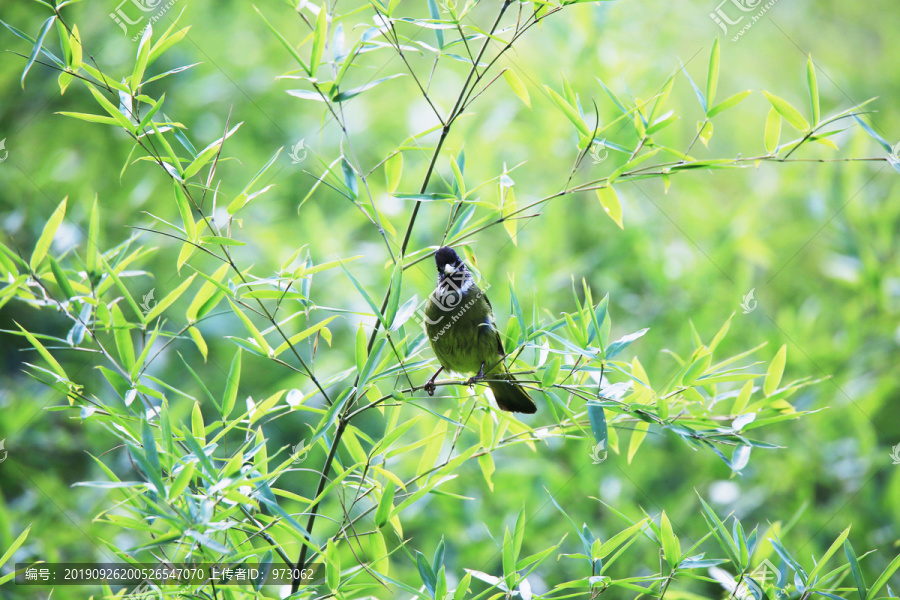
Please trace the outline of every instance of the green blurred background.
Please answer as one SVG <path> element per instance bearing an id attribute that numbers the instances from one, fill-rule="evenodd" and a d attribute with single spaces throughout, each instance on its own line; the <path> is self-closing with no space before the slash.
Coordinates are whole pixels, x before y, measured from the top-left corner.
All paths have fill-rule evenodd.
<path id="1" fill-rule="evenodd" d="M 507 276 L 513 277 L 527 315 L 537 293 L 542 314 L 572 310 L 571 282 L 586 278 L 596 297 L 609 292 L 614 336 L 650 326 L 650 332 L 627 351 L 638 354 L 652 380 L 664 381 L 678 369 L 664 348 L 685 356 L 692 348 L 690 321 L 706 340 L 737 310 L 722 351 L 726 356 L 768 341 L 758 356 L 767 360 L 782 343 L 788 346 L 787 377 L 831 377 L 792 399 L 799 408 L 825 410 L 766 430 L 765 440 L 786 448 L 754 452 L 748 467 L 737 477 L 709 452 L 695 453 L 673 435 L 654 430 L 630 466 L 619 453 L 598 465 L 591 464 L 589 440 L 577 439 L 499 452 L 492 494 L 474 464 L 450 489 L 473 500 L 429 496 L 405 520 L 405 532 L 426 555 L 445 536 L 449 565 L 495 572 L 501 559 L 493 542 L 524 504 L 530 517 L 523 555 L 557 542 L 570 526 L 549 502 L 548 489 L 573 518 L 604 538 L 625 524 L 590 496 L 600 498 L 632 518 L 666 509 L 682 538 L 697 540 L 705 531 L 694 490 L 750 525 L 799 519 L 783 541 L 801 557 L 818 556 L 849 523 L 856 551 L 878 550 L 862 563 L 871 580 L 899 551 L 900 465 L 891 464 L 891 448 L 900 443 L 898 355 L 900 300 L 898 173 L 884 162 L 801 162 L 677 175 L 667 193 L 656 179 L 621 185 L 625 231 L 610 222 L 592 193 L 566 197 L 542 206 L 540 217 L 520 223 L 517 248 L 499 227 L 480 234 L 472 245 L 502 328 L 509 314 Z M 721 33 L 720 99 L 746 88 L 755 93 L 717 119 L 709 148 L 694 146 L 695 157 L 764 155 L 762 132 L 768 106 L 762 88 L 807 108 L 805 68 L 808 53 L 817 65 L 823 116 L 877 96 L 869 122 L 892 144 L 900 140 L 899 63 L 900 6 L 894 1 L 804 3 L 780 0 L 735 43 L 713 22 L 714 1 L 666 3 L 631 0 L 574 7 L 530 32 L 502 65 L 514 67 L 532 94 L 530 110 L 500 82 L 481 97 L 447 140 L 452 154 L 465 148 L 467 181 L 480 182 L 526 160 L 513 174 L 519 206 L 562 188 L 575 156 L 574 130 L 541 89 L 545 83 L 559 90 L 564 73 L 589 114 L 594 100 L 605 123 L 617 114 L 596 78 L 623 96 L 650 97 L 681 62 L 702 86 L 712 40 Z M 81 245 L 94 194 L 101 200 L 104 248 L 155 222 L 143 211 L 176 220 L 170 181 L 148 163 L 137 163 L 118 178 L 131 145 L 121 132 L 53 114 L 60 110 L 92 112 L 93 100 L 76 84 L 61 98 L 54 71 L 35 64 L 23 92 L 18 83 L 25 59 L 8 52 L 0 55 L 0 136 L 9 154 L 0 167 L 0 219 L 3 242 L 27 255 L 56 204 L 68 194 L 69 212 L 53 248 Z M 239 190 L 279 147 L 303 143 L 330 161 L 337 155 L 340 131 L 317 104 L 285 94 L 300 82 L 275 79 L 294 66 L 248 2 L 179 0 L 164 21 L 182 9 L 191 34 L 154 66 L 154 73 L 198 61 L 197 67 L 149 86 L 151 96 L 166 92 L 166 114 L 189 127 L 189 135 L 198 149 L 221 136 L 228 116 L 245 124 L 228 142 L 218 173 L 226 190 Z M 0 554 L 30 522 L 32 533 L 17 559 L 90 560 L 103 558 L 101 539 L 131 546 L 118 529 L 91 522 L 115 497 L 101 490 L 69 487 L 77 481 L 105 478 L 88 455 L 109 451 L 114 438 L 90 422 L 44 408 L 65 402 L 22 373 L 25 340 L 2 334 L 0 345 L 0 433 L 9 456 L 0 465 Z M 323 187 L 297 212 L 318 168 L 311 159 L 294 165 L 284 151 L 271 173 L 275 187 L 244 210 L 240 260 L 270 274 L 299 246 L 308 245 L 316 262 L 358 255 L 353 271 L 379 296 L 389 274 L 383 240 L 352 205 Z M 411 134 L 435 125 L 434 116 L 408 77 L 392 80 L 346 104 L 345 116 L 359 161 L 369 169 Z M 110 20 L 113 0 L 91 0 L 69 8 L 69 19 L 79 24 L 85 49 L 110 73 L 129 73 L 137 45 Z M 222 315 L 204 323 L 210 350 L 206 365 L 189 341 L 175 346 L 218 389 L 235 349 L 222 335 L 238 335 L 234 317 Z M 181 246 L 172 239 L 144 233 L 139 242 L 159 248 L 129 284 L 135 297 L 155 288 L 157 299 L 179 283 L 172 266 Z M 702 114 L 687 80 L 677 77 L 670 104 L 682 118 L 661 137 L 672 147 L 687 148 Z M 269 362 L 246 358 L 242 389 L 258 400 L 280 389 L 309 385 Z M 878 145 L 855 126 L 835 137 L 840 153 L 820 146 L 797 153 L 804 158 L 884 156 Z M 314 279 L 313 292 L 321 305 L 367 309 L 341 273 L 330 270 Z M 11 329 L 14 319 L 30 330 L 65 336 L 66 321 L 12 302 L 0 310 L 0 328 Z M 335 327 L 334 352 L 319 352 L 316 371 L 329 374 L 351 362 L 356 323 L 348 317 Z M 414 250 L 439 243 L 447 220 L 445 205 L 424 204 L 410 247 Z M 442 60 L 430 89 L 446 112 L 465 74 L 465 64 Z M 34 35 L 47 15 L 37 3 L 5 2 L 1 19 Z M 380 168 L 372 176 L 375 197 L 401 238 L 412 203 L 387 197 Z M 300 40 L 307 30 L 283 3 L 263 0 L 256 5 L 283 31 Z M 173 352 L 156 363 L 152 373 L 193 393 L 199 390 Z M 93 394 L 107 393 L 88 354 L 60 355 Z M 384 52 L 368 54 L 357 80 L 403 72 L 401 61 Z M 429 156 L 407 152 L 400 192 L 416 192 Z M 433 284 L 430 263 L 422 263 L 404 279 L 404 297 L 428 294 Z M 276 447 L 298 443 L 309 430 L 285 419 L 267 433 Z M 583 563 L 561 558 L 554 579 L 583 577 Z M 27 45 L 2 28 L 0 48 L 28 54 Z M 281 485 L 303 489 L 315 482 L 313 473 L 297 473 Z M 114 451 L 105 461 L 123 474 L 131 469 L 124 454 Z M 739 303 L 752 288 L 759 306 L 745 315 Z M 86 598 L 78 588 L 59 588 L 53 598 Z M 484 1 L 474 13 L 483 23 L 497 8 Z M 582 169 L 604 175 L 613 167 L 588 160 Z M 412 55 L 415 68 L 428 70 L 430 57 Z M 650 548 L 635 564 L 656 564 Z M 24 598 L 7 585 L 0 596 Z M 440 161 L 440 173 L 451 178 L 448 161 Z M 315 452 L 306 461 L 318 466 L 324 457 Z M 378 422 L 360 425 L 378 436 Z M 187 402 L 173 416 L 187 418 Z M 634 144 L 625 133 L 612 141 Z"/>

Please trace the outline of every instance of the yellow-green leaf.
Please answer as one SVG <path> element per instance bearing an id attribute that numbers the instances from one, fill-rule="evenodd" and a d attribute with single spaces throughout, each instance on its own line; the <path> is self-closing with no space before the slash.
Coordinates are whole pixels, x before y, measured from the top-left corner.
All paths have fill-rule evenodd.
<path id="1" fill-rule="evenodd" d="M 522 101 L 525 105 L 531 108 L 530 97 L 526 87 L 520 79 L 512 69 L 505 69 L 503 75 L 505 80 L 512 90 Z"/>
<path id="2" fill-rule="evenodd" d="M 206 441 L 204 423 L 201 409 L 199 403 L 195 401 L 192 411 L 191 418 L 191 427 L 193 436 L 198 439 L 201 445 L 205 445 Z"/>
<path id="3" fill-rule="evenodd" d="M 800 112 L 787 101 L 764 90 L 763 93 L 773 106 L 789 124 L 800 131 L 809 131 L 810 125 Z"/>
<path id="4" fill-rule="evenodd" d="M 280 345 L 275 351 L 274 355 L 277 356 L 286 350 L 290 347 L 326 327 L 326 325 L 336 318 L 337 318 L 337 314 L 328 318 L 292 336 L 285 342 Z M 323 333 L 323 337 L 327 334 Z M 330 336 L 330 331 L 327 335 Z"/>
<path id="5" fill-rule="evenodd" d="M 708 121 L 699 121 L 697 125 L 698 132 L 698 136 L 701 142 L 707 147 L 711 138 L 713 134 L 713 126 L 712 122 Z"/>
<path id="6" fill-rule="evenodd" d="M 764 142 L 767 153 L 771 154 L 775 152 L 780 138 L 781 128 L 781 116 L 774 107 L 771 107 L 767 116 L 765 127 Z"/>
<path id="7" fill-rule="evenodd" d="M 168 494 L 168 498 L 172 499 L 177 498 L 184 492 L 193 476 L 195 469 L 195 463 L 191 462 L 184 466 L 170 487 Z"/>
<path id="8" fill-rule="evenodd" d="M 707 104 L 712 107 L 717 88 L 717 84 L 719 68 L 720 53 L 719 40 L 717 36 L 712 47 L 709 63 L 707 85 Z"/>
<path id="9" fill-rule="evenodd" d="M 47 253 L 57 230 L 65 215 L 67 202 L 66 196 L 57 207 L 44 227 L 42 233 L 37 242 L 33 251 L 29 264 L 31 270 L 36 272 Z"/>
<path id="10" fill-rule="evenodd" d="M 492 476 L 495 471 L 495 465 L 491 454 L 489 453 L 478 456 L 478 462 L 486 482 L 490 490 L 493 492 L 494 488 L 492 480 Z"/>
<path id="11" fill-rule="evenodd" d="M 26 330 L 16 321 L 16 324 L 30 343 L 47 362 L 53 371 L 62 378 L 68 380 L 68 376 L 62 367 L 38 339 Z"/>
<path id="12" fill-rule="evenodd" d="M 393 193 L 399 185 L 402 176 L 403 160 L 402 153 L 398 151 L 389 157 L 385 162 L 385 167 L 386 185 L 388 193 Z"/>
<path id="13" fill-rule="evenodd" d="M 204 363 L 207 359 L 208 353 L 208 347 L 202 335 L 198 329 L 194 326 L 190 326 L 187 331 L 204 358 Z"/>
<path id="14" fill-rule="evenodd" d="M 613 187 L 609 186 L 596 189 L 597 196 L 606 213 L 620 228 L 624 230 L 622 208 L 618 196 Z"/>
<path id="15" fill-rule="evenodd" d="M 327 37 L 328 24 L 327 11 L 327 3 L 323 3 L 320 7 L 316 22 L 314 33 L 310 63 L 310 67 L 314 75 L 318 66 L 321 61 Z"/>
<path id="16" fill-rule="evenodd" d="M 640 420 L 636 425 L 630 439 L 627 460 L 628 464 L 631 464 L 633 458 L 644 439 L 649 428 L 649 423 Z"/>
<path id="17" fill-rule="evenodd" d="M 820 118 L 820 110 L 818 89 L 815 68 L 810 56 L 808 57 L 807 70 L 807 79 L 810 98 L 811 112 L 814 125 L 818 125 Z"/>
<path id="18" fill-rule="evenodd" d="M 781 381 L 786 361 L 786 345 L 782 345 L 771 362 L 766 373 L 764 385 L 764 392 L 766 396 L 770 396 L 778 387 Z"/>
<path id="19" fill-rule="evenodd" d="M 271 353 L 271 350 L 267 342 L 262 334 L 258 329 L 235 303 L 229 298 L 229 301 L 236 315 L 237 315 L 256 342 L 261 351 L 267 355 Z"/>
<path id="20" fill-rule="evenodd" d="M 156 306 L 145 316 L 145 322 L 149 322 L 158 316 L 179 298 L 190 285 L 196 276 L 196 273 L 189 277 L 179 286 L 156 304 Z"/>

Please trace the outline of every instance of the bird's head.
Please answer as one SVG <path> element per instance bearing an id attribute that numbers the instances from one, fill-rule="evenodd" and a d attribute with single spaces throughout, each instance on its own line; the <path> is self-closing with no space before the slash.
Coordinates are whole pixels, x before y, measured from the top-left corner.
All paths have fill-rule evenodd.
<path id="1" fill-rule="evenodd" d="M 449 247 L 440 247 L 435 255 L 435 261 L 439 275 L 444 276 L 450 275 L 465 266 L 456 251 Z"/>
<path id="2" fill-rule="evenodd" d="M 442 275 L 448 275 L 463 266 L 463 262 L 454 249 L 447 246 L 442 246 L 434 255 L 434 261 L 438 268 L 438 272 Z"/>

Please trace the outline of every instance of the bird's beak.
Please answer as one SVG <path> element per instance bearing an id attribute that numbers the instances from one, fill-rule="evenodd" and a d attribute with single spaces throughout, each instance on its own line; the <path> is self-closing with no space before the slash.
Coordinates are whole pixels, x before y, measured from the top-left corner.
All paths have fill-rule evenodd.
<path id="1" fill-rule="evenodd" d="M 452 265 L 448 264 L 447 263 L 444 267 L 444 274 L 449 275 L 455 272 L 456 270 Z"/>

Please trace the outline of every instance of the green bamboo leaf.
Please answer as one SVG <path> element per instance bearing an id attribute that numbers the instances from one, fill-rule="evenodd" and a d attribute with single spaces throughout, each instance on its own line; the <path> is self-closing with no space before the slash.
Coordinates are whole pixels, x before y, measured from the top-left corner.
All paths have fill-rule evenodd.
<path id="1" fill-rule="evenodd" d="M 124 269 L 125 264 L 121 264 L 114 270 L 101 254 L 100 259 L 105 270 L 114 284 L 119 288 L 138 320 L 142 324 L 144 317 L 143 312 L 119 277 L 118 271 Z"/>
<path id="2" fill-rule="evenodd" d="M 724 111 L 735 106 L 751 94 L 751 90 L 744 90 L 746 91 L 739 92 L 727 98 L 718 104 L 714 106 L 708 111 L 707 116 L 711 118 Z"/>
<path id="3" fill-rule="evenodd" d="M 183 169 L 180 160 L 156 123 L 151 120 L 149 123 L 161 144 L 172 164 L 171 167 L 164 161 L 163 166 L 176 182 L 183 180 Z M 176 128 L 175 134 L 177 139 L 180 133 Z M 173 174 L 172 169 L 176 170 Z"/>
<path id="4" fill-rule="evenodd" d="M 186 311 L 186 317 L 190 323 L 194 323 L 197 319 L 201 318 L 211 310 L 221 299 L 225 293 L 215 284 L 222 280 L 229 268 L 229 264 L 223 264 L 215 271 L 211 277 L 206 276 L 207 280 L 201 287 L 197 293 Z"/>
<path id="5" fill-rule="evenodd" d="M 503 71 L 504 79 L 512 90 L 530 110 L 531 108 L 530 97 L 526 87 L 521 80 L 513 70 L 508 68 Z"/>
<path id="6" fill-rule="evenodd" d="M 811 55 L 809 54 L 807 66 L 807 78 L 810 100 L 812 118 L 814 126 L 819 124 L 820 118 L 820 112 L 819 95 L 817 81 L 814 64 L 811 59 Z"/>
<path id="7" fill-rule="evenodd" d="M 174 290 L 156 304 L 152 310 L 146 315 L 144 322 L 148 323 L 154 319 L 175 302 L 187 289 L 193 281 L 197 274 L 193 274 Z"/>
<path id="8" fill-rule="evenodd" d="M 228 418 L 235 405 L 238 392 L 241 375 L 241 349 L 238 348 L 232 361 L 223 394 L 222 413 L 223 418 Z"/>
<path id="9" fill-rule="evenodd" d="M 385 169 L 386 185 L 388 193 L 393 193 L 399 185 L 402 176 L 403 162 L 403 158 L 402 153 L 398 151 L 385 160 Z"/>
<path id="10" fill-rule="evenodd" d="M 576 108 L 570 104 L 561 96 L 546 84 L 544 87 L 553 103 L 562 110 L 565 115 L 575 126 L 579 133 L 586 136 L 590 136 L 590 129 Z"/>
<path id="11" fill-rule="evenodd" d="M 56 232 L 65 215 L 68 197 L 65 197 L 54 211 L 45 225 L 32 253 L 29 263 L 31 271 L 36 272 L 46 255 L 49 249 Z"/>
<path id="12" fill-rule="evenodd" d="M 117 120 L 111 117 L 87 113 L 83 113 L 63 111 L 60 111 L 55 113 L 61 115 L 81 120 L 88 122 L 119 126 L 121 124 Z"/>
<path id="13" fill-rule="evenodd" d="M 120 359 L 125 370 L 130 372 L 134 368 L 135 360 L 133 342 L 130 331 L 130 325 L 125 318 L 117 303 L 111 309 L 113 332 L 116 345 Z"/>
<path id="14" fill-rule="evenodd" d="M 441 19 L 440 11 L 439 11 L 436 0 L 427 0 L 427 2 L 431 19 L 436 21 Z M 442 50 L 444 49 L 444 39 L 442 30 L 436 27 L 434 30 L 438 48 Z"/>
<path id="15" fill-rule="evenodd" d="M 780 137 L 781 129 L 781 116 L 774 107 L 771 107 L 768 113 L 765 126 L 764 139 L 764 143 L 767 153 L 771 155 L 776 151 Z"/>
<path id="16" fill-rule="evenodd" d="M 193 242 L 197 241 L 197 230 L 190 204 L 188 199 L 179 181 L 173 181 L 174 191 L 176 204 L 182 219 L 186 236 L 189 240 Z"/>
<path id="17" fill-rule="evenodd" d="M 630 439 L 627 460 L 628 464 L 631 464 L 633 458 L 643 441 L 649 428 L 649 422 L 641 421 L 636 424 Z"/>
<path id="18" fill-rule="evenodd" d="M 596 193 L 599 200 L 606 213 L 620 228 L 624 230 L 622 215 L 622 209 L 620 201 L 617 194 L 612 186 L 606 186 L 597 189 Z"/>
<path id="19" fill-rule="evenodd" d="M 76 295 L 65 273 L 56 260 L 51 254 L 48 258 L 50 263 L 51 269 L 57 284 L 63 293 L 64 297 L 68 299 L 72 298 Z"/>
<path id="20" fill-rule="evenodd" d="M 328 24 L 327 3 L 320 6 L 315 26 L 311 54 L 310 67 L 314 75 L 321 61 L 327 37 Z"/>
<path id="21" fill-rule="evenodd" d="M 389 480 L 385 487 L 375 515 L 375 524 L 379 529 L 385 526 L 389 519 L 392 510 L 396 487 L 394 482 Z"/>
<path id="22" fill-rule="evenodd" d="M 771 362 L 766 373 L 763 389 L 765 395 L 770 396 L 777 388 L 781 381 L 786 361 L 786 345 L 782 345 Z"/>
<path id="23" fill-rule="evenodd" d="M 337 314 L 328 318 L 292 336 L 286 341 L 276 348 L 274 355 L 277 356 L 292 346 L 307 338 L 326 327 L 331 321 L 337 318 Z"/>
<path id="24" fill-rule="evenodd" d="M 30 524 L 16 539 L 4 553 L 0 558 L 0 567 L 7 563 L 13 555 L 24 543 L 30 531 Z"/>
<path id="25" fill-rule="evenodd" d="M 836 539 L 829 549 L 826 552 L 818 561 L 814 569 L 809 574 L 809 580 L 814 581 L 816 576 L 823 568 L 828 561 L 844 543 L 848 536 L 851 528 L 849 525 Z"/>
<path id="26" fill-rule="evenodd" d="M 20 81 L 23 91 L 25 87 L 25 79 L 28 73 L 35 61 L 38 53 L 41 52 L 44 39 L 49 30 L 53 25 L 56 19 L 56 15 L 50 17 L 44 22 L 25 65 Z"/>
<path id="27" fill-rule="evenodd" d="M 85 261 L 87 273 L 92 276 L 98 273 L 100 260 L 100 243 L 99 239 L 100 233 L 99 221 L 100 213 L 98 205 L 98 197 L 95 193 L 95 197 L 91 212 L 87 243 L 86 252 L 86 261 Z"/>
<path id="28" fill-rule="evenodd" d="M 716 94 L 720 59 L 720 53 L 719 38 L 717 36 L 713 44 L 711 52 L 708 70 L 707 87 L 706 95 L 708 104 L 712 106 Z"/>
<path id="29" fill-rule="evenodd" d="M 178 475 L 168 490 L 167 498 L 172 499 L 178 498 L 185 491 L 191 480 L 195 471 L 195 462 L 190 462 L 182 468 Z"/>
<path id="30" fill-rule="evenodd" d="M 329 539 L 327 543 L 325 554 L 326 570 L 326 579 L 329 589 L 333 591 L 337 590 L 341 581 L 341 566 L 340 557 L 333 539 Z"/>
<path id="31" fill-rule="evenodd" d="M 900 567 L 900 555 L 897 555 L 888 566 L 879 576 L 868 591 L 865 600 L 873 600 L 882 587 L 886 585 L 890 578 Z M 0 565 L 2 565 L 3 560 L 0 560 Z"/>
<path id="32" fill-rule="evenodd" d="M 137 92 L 141 85 L 146 68 L 148 64 L 151 47 L 152 28 L 152 24 L 148 23 L 140 41 L 133 71 L 130 81 L 130 85 L 131 89 Z"/>
<path id="33" fill-rule="evenodd" d="M 865 131 L 883 147 L 888 154 L 892 153 L 892 146 L 881 136 L 873 130 L 871 126 L 870 126 L 857 115 L 853 115 L 853 117 Z"/>
<path id="34" fill-rule="evenodd" d="M 773 106 L 781 115 L 784 119 L 796 129 L 804 132 L 809 130 L 810 125 L 800 112 L 787 101 L 763 89 L 763 93 Z"/>
<path id="35" fill-rule="evenodd" d="M 671 523 L 665 511 L 662 511 L 660 519 L 660 534 L 664 557 L 672 570 L 678 565 L 680 558 L 680 553 L 679 542 L 673 531 Z"/>
<path id="36" fill-rule="evenodd" d="M 272 25 L 255 5 L 252 5 L 254 9 L 260 16 L 268 27 L 276 36 L 282 44 L 289 52 L 307 74 L 311 77 L 313 76 L 313 72 L 290 42 Z"/>
<path id="37" fill-rule="evenodd" d="M 385 319 L 380 310 L 371 297 L 362 285 L 343 264 L 344 261 L 340 261 L 340 265 L 342 269 L 351 281 L 357 290 L 372 310 L 373 311 L 373 315 L 377 317 L 385 327 L 389 327 L 389 323 Z"/>
<path id="38" fill-rule="evenodd" d="M 210 144 L 198 153 L 197 157 L 184 169 L 183 178 L 188 179 L 197 173 L 204 166 L 217 155 L 223 143 L 227 139 L 240 128 L 243 122 L 238 123 L 221 138 Z"/>
<path id="39" fill-rule="evenodd" d="M 45 360 L 56 374 L 61 378 L 67 380 L 69 379 L 65 371 L 52 355 L 36 337 L 22 327 L 19 323 L 14 321 L 16 325 L 31 344 Z"/>
<path id="40" fill-rule="evenodd" d="M 90 83 L 85 83 L 91 93 L 100 106 L 123 128 L 127 131 L 134 133 L 136 129 L 136 125 L 114 105 L 100 92 Z"/>
<path id="41" fill-rule="evenodd" d="M 83 52 L 80 35 L 77 24 L 72 26 L 72 33 L 69 39 L 69 43 L 72 54 L 72 59 L 70 64 L 71 70 L 78 70 L 82 65 Z"/>
<path id="42" fill-rule="evenodd" d="M 229 298 L 228 301 L 235 313 L 242 322 L 247 330 L 255 340 L 258 347 L 264 354 L 271 355 L 271 349 L 261 332 L 258 329 L 235 303 Z"/>
<path id="43" fill-rule="evenodd" d="M 865 600 L 867 597 L 867 590 L 864 577 L 860 568 L 856 554 L 849 539 L 844 541 L 844 549 L 850 565 L 852 575 L 856 584 L 860 600 Z"/>

